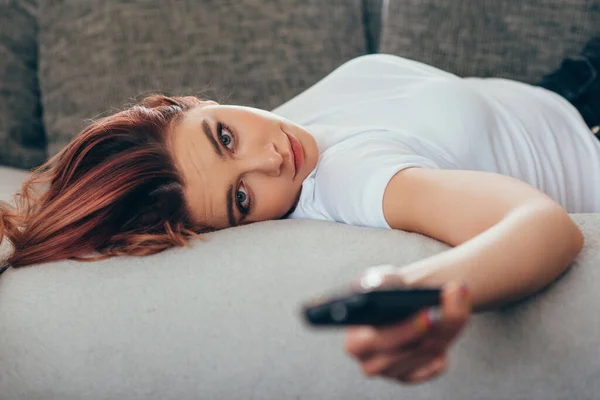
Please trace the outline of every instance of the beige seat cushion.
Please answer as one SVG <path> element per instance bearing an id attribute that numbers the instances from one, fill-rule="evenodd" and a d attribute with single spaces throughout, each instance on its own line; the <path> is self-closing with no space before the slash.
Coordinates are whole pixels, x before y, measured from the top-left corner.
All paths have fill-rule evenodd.
<path id="1" fill-rule="evenodd" d="M 16 191 L 20 188 L 21 183 L 28 175 L 27 171 L 23 170 L 0 166 L 0 200 L 6 201 L 11 200 Z"/>

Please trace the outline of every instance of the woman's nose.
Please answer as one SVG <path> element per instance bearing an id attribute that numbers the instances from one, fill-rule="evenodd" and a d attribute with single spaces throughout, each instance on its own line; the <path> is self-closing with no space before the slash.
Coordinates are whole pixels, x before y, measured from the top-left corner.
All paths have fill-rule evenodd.
<path id="1" fill-rule="evenodd" d="M 251 171 L 260 172 L 275 177 L 280 175 L 283 162 L 283 158 L 275 148 L 275 146 L 271 143 L 253 154 L 250 158 L 248 168 Z"/>

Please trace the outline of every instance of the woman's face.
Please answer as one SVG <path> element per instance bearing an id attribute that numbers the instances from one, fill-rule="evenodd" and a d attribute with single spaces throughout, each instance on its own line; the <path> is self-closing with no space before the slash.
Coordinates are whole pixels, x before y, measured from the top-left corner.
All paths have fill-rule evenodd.
<path id="1" fill-rule="evenodd" d="M 295 205 L 300 194 L 302 183 L 317 165 L 319 153 L 315 139 L 303 128 L 270 112 L 247 107 L 219 105 L 213 102 L 207 102 L 202 106 L 188 111 L 183 119 L 173 129 L 170 146 L 186 182 L 186 198 L 196 222 L 208 227 L 216 229 L 267 220 L 278 219 L 286 215 Z"/>

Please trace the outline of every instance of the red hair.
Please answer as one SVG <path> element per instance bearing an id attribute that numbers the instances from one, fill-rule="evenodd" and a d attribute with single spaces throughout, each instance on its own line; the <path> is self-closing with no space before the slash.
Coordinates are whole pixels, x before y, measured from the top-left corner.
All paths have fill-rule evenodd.
<path id="1" fill-rule="evenodd" d="M 123 255 L 141 256 L 154 254 L 175 246 L 184 246 L 192 235 L 197 237 L 202 228 L 193 225 L 184 197 L 184 181 L 167 146 L 168 134 L 172 125 L 181 119 L 185 112 L 202 104 L 196 97 L 168 97 L 157 95 L 146 98 L 138 105 L 96 121 L 86 128 L 63 150 L 34 171 L 15 196 L 15 207 L 4 202 L 0 203 L 0 243 L 5 236 L 13 244 L 14 251 L 7 262 L 14 267 L 67 259 L 94 260 Z M 89 252 L 97 252 L 97 256 L 82 258 Z"/>

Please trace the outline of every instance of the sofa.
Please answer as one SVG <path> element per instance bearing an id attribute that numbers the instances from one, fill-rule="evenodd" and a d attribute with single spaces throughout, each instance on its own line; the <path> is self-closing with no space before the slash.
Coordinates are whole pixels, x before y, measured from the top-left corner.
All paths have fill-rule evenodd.
<path id="1" fill-rule="evenodd" d="M 341 330 L 309 329 L 300 318 L 300 305 L 311 296 L 348 283 L 369 266 L 387 263 L 402 266 L 448 249 L 448 245 L 415 233 L 355 227 L 320 221 L 270 221 L 211 233 L 183 248 L 176 248 L 151 257 L 126 257 L 93 263 L 67 261 L 8 270 L 0 276 L 0 400 L 201 399 L 593 399 L 600 397 L 600 313 L 600 215 L 570 214 L 585 234 L 585 247 L 567 273 L 547 289 L 515 305 L 475 316 L 450 352 L 450 368 L 444 376 L 423 385 L 407 386 L 379 379 L 366 379 L 343 351 Z M 563 58 L 578 52 L 587 39 L 600 33 L 600 8 L 596 0 L 452 0 L 181 0 L 170 2 L 154 0 L 0 0 L 0 165 L 0 199 L 9 200 L 27 173 L 65 145 L 88 121 L 132 103 L 149 93 L 193 94 L 229 103 L 272 109 L 306 89 L 343 62 L 366 53 L 383 52 L 423 61 L 462 76 L 500 76 L 532 83 L 557 67 Z M 6 241 L 0 246 L 0 260 L 7 257 L 11 248 Z"/>

